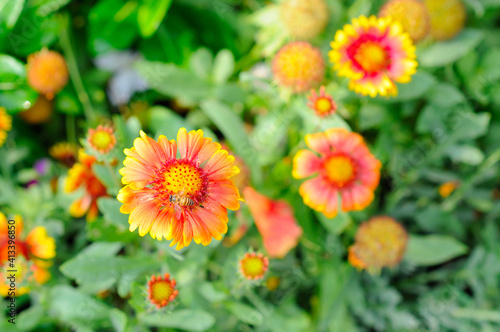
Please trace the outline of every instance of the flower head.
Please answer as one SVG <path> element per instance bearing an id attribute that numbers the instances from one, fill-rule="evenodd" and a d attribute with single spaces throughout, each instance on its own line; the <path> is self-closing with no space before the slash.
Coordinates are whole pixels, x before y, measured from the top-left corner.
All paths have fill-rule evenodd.
<path id="1" fill-rule="evenodd" d="M 309 99 L 308 107 L 315 111 L 319 117 L 324 117 L 328 115 L 334 114 L 337 108 L 337 106 L 332 97 L 328 94 L 326 94 L 324 85 L 320 87 L 319 94 L 317 94 L 315 90 L 311 90 L 311 94 L 308 99 Z"/>
<path id="2" fill-rule="evenodd" d="M 289 87 L 295 92 L 304 92 L 319 84 L 322 80 L 324 76 L 325 67 L 323 59 L 319 50 L 306 42 L 292 42 L 281 48 L 276 55 L 273 61 L 272 67 L 274 76 L 280 85 Z"/>
<path id="3" fill-rule="evenodd" d="M 352 24 L 345 25 L 343 29 L 336 32 L 335 39 L 331 44 L 332 49 L 329 53 L 330 60 L 333 64 L 339 75 L 350 79 L 349 88 L 358 93 L 374 97 L 378 94 L 383 95 L 397 95 L 397 88 L 394 82 L 405 83 L 409 82 L 417 67 L 415 48 L 408 34 L 403 32 L 401 25 L 388 17 L 381 18 L 361 16 L 352 20 Z"/>
<path id="4" fill-rule="evenodd" d="M 446 198 L 461 184 L 457 181 L 449 181 L 444 183 L 439 187 L 438 191 L 441 196 L 441 197 Z"/>
<path id="5" fill-rule="evenodd" d="M 69 211 L 72 216 L 76 218 L 82 217 L 86 213 L 86 217 L 87 221 L 93 221 L 97 217 L 99 210 L 98 211 L 97 198 L 107 196 L 107 191 L 105 187 L 94 174 L 91 166 L 96 162 L 96 158 L 88 155 L 81 149 L 78 155 L 78 162 L 69 170 L 65 185 L 65 192 L 73 192 L 82 186 L 85 190 L 84 196 L 71 204 Z"/>
<path id="6" fill-rule="evenodd" d="M 19 116 L 26 122 L 32 124 L 38 124 L 46 122 L 49 120 L 53 112 L 53 101 L 49 100 L 43 95 L 39 95 L 35 103 L 28 109 L 19 113 Z"/>
<path id="7" fill-rule="evenodd" d="M 281 3 L 280 10 L 281 18 L 290 35 L 295 38 L 302 40 L 309 40 L 315 37 L 324 30 L 328 22 L 329 14 L 328 8 L 324 0 L 288 0 Z"/>
<path id="8" fill-rule="evenodd" d="M 187 132 L 185 128 L 178 130 L 177 141 L 168 139 L 164 136 L 160 136 L 157 142 L 141 131 L 140 137 L 135 140 L 133 148 L 123 150 L 127 156 L 124 162 L 125 167 L 120 170 L 125 187 L 121 189 L 117 199 L 124 204 L 119 211 L 129 215 L 130 232 L 139 228 L 139 235 L 143 236 L 149 232 L 152 238 L 172 240 L 171 245 L 177 244 L 176 250 L 189 245 L 192 240 L 207 246 L 213 238 L 220 240 L 227 231 L 227 209 L 238 210 L 240 197 L 238 190 L 230 178 L 240 171 L 234 164 L 234 157 L 229 155 L 226 150 L 221 150 L 221 145 L 204 136 L 202 130 Z"/>
<path id="9" fill-rule="evenodd" d="M 259 193 L 250 187 L 244 188 L 244 196 L 246 201 L 255 220 L 255 223 L 263 239 L 263 244 L 270 257 L 277 258 L 282 258 L 293 248 L 297 245 L 299 239 L 302 234 L 302 228 L 298 225 L 294 215 L 292 207 L 285 200 L 273 200 Z"/>
<path id="10" fill-rule="evenodd" d="M 54 51 L 50 51 L 46 49 L 42 49 L 41 51 L 30 55 L 28 58 L 28 65 L 27 76 L 29 85 L 36 91 L 45 95 L 50 100 L 68 83 L 68 71 L 64 57 L 60 54 Z"/>
<path id="11" fill-rule="evenodd" d="M 307 146 L 315 152 L 304 150 L 298 151 L 294 158 L 292 176 L 299 179 L 315 175 L 300 186 L 299 191 L 304 200 L 305 204 L 331 218 L 337 216 L 338 206 L 338 195 L 342 198 L 341 207 L 343 211 L 361 210 L 367 207 L 374 199 L 374 191 L 379 183 L 381 163 L 372 155 L 359 134 L 353 133 L 341 128 L 334 128 L 318 133 L 306 135 L 305 139 Z"/>
<path id="12" fill-rule="evenodd" d="M 72 167 L 75 163 L 77 159 L 78 154 L 78 150 L 79 150 L 77 145 L 66 142 L 61 142 L 54 145 L 49 149 L 49 153 L 52 157 L 68 167 Z"/>
<path id="13" fill-rule="evenodd" d="M 360 226 L 356 234 L 355 242 L 349 249 L 349 262 L 354 266 L 361 269 L 378 269 L 384 267 L 392 267 L 396 265 L 401 261 L 406 250 L 408 240 L 408 236 L 404 228 L 392 218 L 387 216 L 374 217 Z"/>
<path id="14" fill-rule="evenodd" d="M 246 253 L 243 258 L 239 261 L 240 271 L 243 276 L 244 277 L 249 280 L 259 280 L 263 278 L 267 270 L 269 265 L 269 261 L 267 257 L 263 256 L 263 254 L 251 253 Z"/>
<path id="15" fill-rule="evenodd" d="M 148 282 L 148 298 L 152 304 L 156 305 L 158 309 L 166 306 L 170 303 L 176 298 L 178 294 L 178 290 L 175 289 L 176 282 L 174 278 L 170 280 L 170 275 L 166 272 L 163 277 L 160 274 L 157 278 L 154 274 Z"/>
<path id="16" fill-rule="evenodd" d="M 395 21 L 399 22 L 402 26 L 405 32 L 407 32 L 415 43 L 427 36 L 430 28 L 430 16 L 423 2 L 419 0 L 390 0 L 384 4 L 379 13 L 380 18 L 390 16 Z"/>
<path id="17" fill-rule="evenodd" d="M 90 147 L 95 150 L 102 154 L 105 154 L 112 150 L 116 143 L 116 140 L 113 129 L 111 127 L 99 125 L 95 130 L 91 128 L 88 130 L 87 141 Z"/>
<path id="18" fill-rule="evenodd" d="M 7 132 L 11 130 L 12 124 L 12 119 L 6 112 L 6 111 L 4 107 L 0 107 L 0 148 L 4 143 L 5 141 L 7 136 Z"/>
<path id="19" fill-rule="evenodd" d="M 430 35 L 436 40 L 446 40 L 455 37 L 464 27 L 466 19 L 466 8 L 460 0 L 424 0 L 424 3 L 430 15 Z"/>

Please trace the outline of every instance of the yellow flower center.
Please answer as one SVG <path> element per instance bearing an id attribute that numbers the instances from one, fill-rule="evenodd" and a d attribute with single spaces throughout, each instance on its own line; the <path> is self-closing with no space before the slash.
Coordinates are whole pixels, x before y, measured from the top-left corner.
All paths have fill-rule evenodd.
<path id="1" fill-rule="evenodd" d="M 263 259 L 257 256 L 253 256 L 255 257 L 248 257 L 244 258 L 241 262 L 242 269 L 244 276 L 248 278 L 253 278 L 251 279 L 258 277 L 263 276 L 266 270 L 265 269 L 265 265 Z"/>
<path id="2" fill-rule="evenodd" d="M 92 136 L 90 140 L 93 146 L 98 150 L 105 150 L 109 148 L 113 143 L 114 142 L 114 138 L 112 134 L 107 131 L 103 130 L 97 130 Z"/>
<path id="3" fill-rule="evenodd" d="M 315 105 L 315 109 L 320 113 L 325 113 L 329 112 L 332 108 L 332 104 L 330 100 L 327 98 L 320 98 L 316 101 Z"/>
<path id="4" fill-rule="evenodd" d="M 333 156 L 325 161 L 324 166 L 327 178 L 337 185 L 337 186 L 342 187 L 353 179 L 355 174 L 355 167 L 352 162 L 351 159 L 345 156 Z"/>
<path id="5" fill-rule="evenodd" d="M 390 60 L 388 57 L 387 51 L 379 45 L 371 42 L 367 42 L 360 45 L 354 56 L 355 61 L 367 72 L 370 73 L 377 72 L 386 69 L 390 62 Z"/>
<path id="6" fill-rule="evenodd" d="M 170 283 L 164 280 L 159 280 L 157 281 L 151 285 L 151 293 L 152 301 L 153 299 L 156 303 L 161 304 L 164 300 L 168 302 L 171 295 L 173 294 L 174 290 Z"/>
<path id="7" fill-rule="evenodd" d="M 172 193 L 181 193 L 181 191 L 183 195 L 191 196 L 199 192 L 202 187 L 203 182 L 198 169 L 192 165 L 183 163 L 179 163 L 171 166 L 167 169 L 164 175 L 164 182 L 166 190 Z"/>

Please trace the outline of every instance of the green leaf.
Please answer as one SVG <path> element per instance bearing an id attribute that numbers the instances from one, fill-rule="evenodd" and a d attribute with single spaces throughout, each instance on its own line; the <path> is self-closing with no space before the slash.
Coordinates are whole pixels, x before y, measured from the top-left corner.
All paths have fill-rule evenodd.
<path id="1" fill-rule="evenodd" d="M 455 162 L 461 162 L 470 165 L 474 166 L 479 165 L 483 161 L 485 157 L 483 152 L 478 148 L 474 146 L 470 145 L 452 145 L 446 150 L 446 154 Z"/>
<path id="2" fill-rule="evenodd" d="M 97 202 L 99 209 L 103 214 L 105 219 L 110 223 L 116 226 L 119 230 L 128 229 L 128 215 L 120 212 L 120 208 L 123 204 L 115 198 L 107 197 L 100 197 Z"/>
<path id="3" fill-rule="evenodd" d="M 160 62 L 151 62 L 143 61 L 137 63 L 136 68 L 152 88 L 161 93 L 167 96 L 186 99 L 190 101 L 198 101 L 207 97 L 210 92 L 211 86 L 206 82 L 200 79 L 191 72 L 181 68 L 173 64 L 167 64 Z"/>
<path id="4" fill-rule="evenodd" d="M 489 124 L 491 119 L 491 114 L 487 113 L 460 112 L 459 112 L 457 115 L 455 129 L 456 127 L 456 135 L 461 139 L 474 139 L 481 136 L 485 135 L 487 133 Z"/>
<path id="5" fill-rule="evenodd" d="M 25 65 L 19 61 L 15 58 L 5 54 L 0 54 L 0 83 L 14 83 L 26 77 Z"/>
<path id="6" fill-rule="evenodd" d="M 126 328 L 127 324 L 127 315 L 122 311 L 118 309 L 114 308 L 110 310 L 110 319 L 114 329 L 118 332 L 124 332 Z"/>
<path id="7" fill-rule="evenodd" d="M 6 108 L 9 113 L 16 113 L 20 111 L 25 110 L 24 105 L 26 101 L 30 102 L 32 106 L 35 103 L 38 96 L 38 93 L 30 89 L 15 89 L 17 90 L 2 91 L 0 94 L 0 105 Z"/>
<path id="8" fill-rule="evenodd" d="M 169 109 L 165 107 L 161 106 L 154 106 L 150 109 L 148 122 L 151 129 L 155 134 L 156 138 L 161 135 L 165 135 L 169 139 L 176 139 L 179 128 L 185 127 L 189 131 L 195 129 L 188 125 L 184 119 L 176 113 Z"/>
<path id="9" fill-rule="evenodd" d="M 437 42 L 429 47 L 418 52 L 417 57 L 420 65 L 424 67 L 440 67 L 456 61 L 464 56 L 471 51 L 475 49 L 482 40 L 484 36 L 483 32 L 481 30 L 468 28 L 463 30 L 458 36 L 449 41 Z"/>
<path id="10" fill-rule="evenodd" d="M 317 217 L 320 222 L 330 233 L 338 235 L 342 234 L 345 229 L 352 223 L 352 219 L 349 214 L 339 211 L 336 217 L 332 218 L 327 218 L 324 214 L 319 212 L 315 212 Z"/>
<path id="11" fill-rule="evenodd" d="M 221 50 L 216 56 L 214 61 L 213 72 L 212 76 L 213 80 L 216 84 L 222 84 L 227 82 L 227 81 L 234 71 L 235 66 L 235 62 L 233 54 L 228 50 Z"/>
<path id="12" fill-rule="evenodd" d="M 398 95 L 393 97 L 387 98 L 381 97 L 377 97 L 378 100 L 388 102 L 398 102 L 411 100 L 416 99 L 422 96 L 434 86 L 436 82 L 434 76 L 423 71 L 419 71 L 414 75 L 409 83 L 402 84 L 398 83 L 397 85 L 398 89 Z"/>
<path id="13" fill-rule="evenodd" d="M 17 21 L 23 9 L 26 0 L 18 0 L 14 1 L 10 0 L 0 0 L 0 28 L 2 24 L 9 30 L 13 28 Z"/>
<path id="14" fill-rule="evenodd" d="M 70 2 L 72 1 L 70 0 L 40 0 L 42 1 L 37 1 L 37 5 L 36 14 L 43 17 L 47 16 L 52 13 L 57 11 Z"/>
<path id="15" fill-rule="evenodd" d="M 139 28 L 142 36 L 147 38 L 154 34 L 157 30 L 159 26 L 164 18 L 173 0 L 145 0 L 139 7 L 137 17 Z"/>
<path id="16" fill-rule="evenodd" d="M 206 48 L 202 47 L 192 54 L 189 59 L 189 66 L 192 71 L 200 78 L 207 80 L 209 79 L 210 73 L 212 69 L 213 60 L 213 56 L 211 52 Z"/>
<path id="17" fill-rule="evenodd" d="M 381 105 L 375 104 L 366 104 L 361 107 L 359 114 L 359 128 L 362 130 L 379 127 L 385 122 L 388 116 L 388 112 L 387 108 Z"/>
<path id="18" fill-rule="evenodd" d="M 41 305 L 35 305 L 25 310 L 20 313 L 18 318 L 16 322 L 17 327 L 21 330 L 30 331 L 34 331 L 35 328 L 46 314 L 44 307 Z"/>
<path id="19" fill-rule="evenodd" d="M 240 320 L 245 323 L 256 326 L 260 326 L 263 322 L 263 315 L 257 310 L 249 305 L 238 302 L 225 302 L 225 307 L 234 315 Z"/>
<path id="20" fill-rule="evenodd" d="M 462 255 L 468 251 L 468 247 L 454 238 L 446 235 L 435 235 L 421 236 L 412 234 L 410 237 L 408 246 L 405 258 L 412 263 L 423 266 L 428 266 L 440 264 Z"/>
<path id="21" fill-rule="evenodd" d="M 465 101 L 466 99 L 464 95 L 454 86 L 448 83 L 437 83 L 427 94 L 427 98 L 432 104 L 443 107 L 450 107 Z"/>
<path id="22" fill-rule="evenodd" d="M 140 322 L 148 326 L 166 327 L 192 331 L 205 331 L 211 328 L 215 323 L 215 318 L 209 313 L 205 311 L 197 309 L 182 309 L 167 313 L 163 312 L 159 313 L 147 314 L 139 317 Z"/>

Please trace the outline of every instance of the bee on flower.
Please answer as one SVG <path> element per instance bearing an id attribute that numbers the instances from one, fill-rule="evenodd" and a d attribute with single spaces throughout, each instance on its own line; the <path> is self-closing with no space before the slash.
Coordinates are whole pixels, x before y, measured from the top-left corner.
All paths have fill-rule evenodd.
<path id="1" fill-rule="evenodd" d="M 120 209 L 121 213 L 129 214 L 130 232 L 139 228 L 139 235 L 143 236 L 149 232 L 152 238 L 172 240 L 170 246 L 176 245 L 177 250 L 189 245 L 193 239 L 198 244 L 208 245 L 213 238 L 220 241 L 227 230 L 227 210 L 239 210 L 240 193 L 230 178 L 239 173 L 238 167 L 234 165 L 235 158 L 222 149 L 220 144 L 204 137 L 202 130 L 187 132 L 185 128 L 178 130 L 177 141 L 168 139 L 163 135 L 156 141 L 150 138 L 142 131 L 131 149 L 125 149 L 124 167 L 120 171 L 122 181 L 126 186 L 120 190 L 117 199 L 124 204 Z M 191 204 L 178 204 L 182 201 Z"/>

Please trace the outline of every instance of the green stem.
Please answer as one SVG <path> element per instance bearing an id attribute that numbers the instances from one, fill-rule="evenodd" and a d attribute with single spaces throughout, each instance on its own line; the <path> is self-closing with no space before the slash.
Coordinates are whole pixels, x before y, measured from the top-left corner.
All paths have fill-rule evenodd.
<path id="1" fill-rule="evenodd" d="M 73 144 L 77 144 L 78 143 L 77 141 L 76 130 L 75 117 L 72 115 L 67 115 L 66 118 L 66 131 L 68 143 L 69 142 Z"/>
<path id="2" fill-rule="evenodd" d="M 81 76 L 79 72 L 75 54 L 74 50 L 73 50 L 69 33 L 70 28 L 69 21 L 69 14 L 63 14 L 60 18 L 63 27 L 62 27 L 59 40 L 65 56 L 68 68 L 69 74 L 76 90 L 79 99 L 83 107 L 86 118 L 91 123 L 95 123 L 95 113 L 88 94 L 85 89 Z"/>

